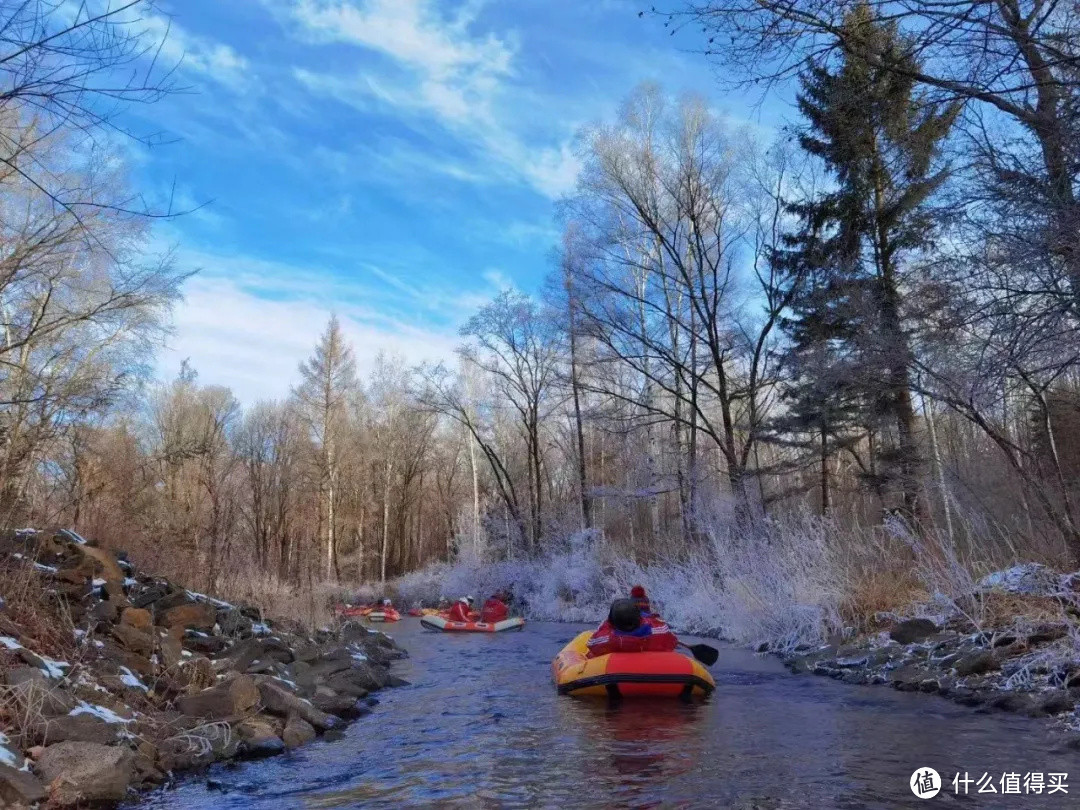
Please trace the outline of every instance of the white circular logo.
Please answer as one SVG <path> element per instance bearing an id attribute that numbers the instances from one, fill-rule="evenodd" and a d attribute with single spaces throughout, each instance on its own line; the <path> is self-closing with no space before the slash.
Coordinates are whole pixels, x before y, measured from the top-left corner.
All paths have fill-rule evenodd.
<path id="1" fill-rule="evenodd" d="M 914 795 L 921 799 L 929 799 L 935 797 L 940 791 L 942 786 L 940 777 L 937 771 L 931 768 L 925 767 L 921 767 L 912 774 L 909 784 Z"/>

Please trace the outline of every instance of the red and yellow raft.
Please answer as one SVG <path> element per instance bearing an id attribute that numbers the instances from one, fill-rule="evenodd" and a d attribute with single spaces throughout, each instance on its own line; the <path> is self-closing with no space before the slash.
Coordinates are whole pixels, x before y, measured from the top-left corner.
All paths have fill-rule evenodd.
<path id="1" fill-rule="evenodd" d="M 482 632 L 489 633 L 523 629 L 526 620 L 520 617 L 511 617 L 498 622 L 490 623 L 479 621 L 459 622 L 453 621 L 442 615 L 426 615 L 421 618 L 421 625 L 427 629 L 449 632 Z"/>
<path id="2" fill-rule="evenodd" d="M 336 607 L 336 612 L 340 617 L 347 618 L 366 617 L 375 609 L 370 606 L 360 606 L 344 604 Z"/>
<path id="3" fill-rule="evenodd" d="M 608 696 L 613 697 L 673 697 L 685 699 L 708 696 L 715 688 L 715 682 L 709 672 L 698 662 L 690 657 L 677 652 L 614 653 L 591 658 L 586 657 L 587 643 L 592 631 L 585 631 L 572 640 L 552 661 L 552 672 L 559 694 Z"/>

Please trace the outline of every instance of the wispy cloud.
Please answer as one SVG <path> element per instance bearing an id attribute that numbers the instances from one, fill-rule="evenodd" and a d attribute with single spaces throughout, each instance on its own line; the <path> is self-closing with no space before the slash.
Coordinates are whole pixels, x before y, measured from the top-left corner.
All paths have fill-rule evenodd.
<path id="1" fill-rule="evenodd" d="M 278 9 L 298 36 L 313 43 L 350 45 L 382 59 L 376 65 L 367 61 L 350 71 L 295 68 L 294 77 L 308 91 L 351 106 L 366 113 L 383 109 L 404 120 L 412 120 L 414 129 L 422 131 L 433 121 L 476 154 L 476 166 L 464 170 L 458 162 L 442 172 L 466 181 L 486 181 L 494 175 L 516 177 L 547 197 L 557 197 L 572 187 L 580 166 L 569 144 L 574 124 L 568 124 L 552 139 L 550 131 L 537 143 L 537 134 L 521 132 L 521 110 L 532 101 L 530 94 L 515 81 L 516 36 L 511 32 L 479 31 L 477 16 L 482 4 L 469 1 L 450 11 L 450 4 L 431 0 L 308 0 L 282 7 L 274 0 L 263 0 Z M 559 131 L 558 121 L 547 122 L 552 130 Z"/>
<path id="2" fill-rule="evenodd" d="M 216 83 L 235 90 L 251 88 L 250 62 L 229 45 L 189 32 L 170 17 L 150 14 L 141 18 L 140 24 L 147 43 L 155 46 L 160 43 L 159 60 L 168 66 L 176 66 Z"/>

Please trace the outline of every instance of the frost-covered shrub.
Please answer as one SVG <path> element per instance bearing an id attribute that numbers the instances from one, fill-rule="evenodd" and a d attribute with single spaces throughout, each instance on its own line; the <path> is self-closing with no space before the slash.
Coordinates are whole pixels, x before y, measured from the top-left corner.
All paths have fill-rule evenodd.
<path id="1" fill-rule="evenodd" d="M 466 552 L 454 565 L 439 564 L 396 580 L 393 587 L 405 605 L 470 595 L 479 600 L 496 590 L 508 588 L 527 619 L 593 622 L 604 618 L 613 599 L 627 596 L 633 584 L 645 584 L 654 605 L 671 625 L 682 632 L 725 637 L 743 643 L 767 642 L 781 648 L 820 641 L 841 627 L 840 607 L 844 599 L 844 572 L 838 570 L 839 558 L 828 539 L 836 534 L 831 523 L 809 518 L 784 523 L 762 522 L 754 533 L 735 531 L 733 518 L 723 505 L 700 519 L 702 533 L 708 541 L 695 553 L 664 558 L 645 569 L 607 544 L 597 532 L 576 532 L 555 546 L 569 549 L 534 558 L 487 563 Z"/>

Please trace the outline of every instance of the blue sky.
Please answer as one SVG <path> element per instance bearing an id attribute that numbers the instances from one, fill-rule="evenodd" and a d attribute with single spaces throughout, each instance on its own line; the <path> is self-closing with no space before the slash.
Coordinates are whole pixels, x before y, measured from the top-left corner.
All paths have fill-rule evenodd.
<path id="1" fill-rule="evenodd" d="M 189 357 L 204 382 L 230 385 L 242 401 L 284 396 L 332 310 L 342 318 L 364 371 L 380 350 L 400 355 L 408 362 L 449 357 L 460 325 L 476 307 L 507 286 L 534 292 L 547 272 L 558 235 L 555 201 L 573 188 L 578 165 L 573 136 L 584 124 L 613 117 L 621 99 L 643 80 L 659 81 L 670 93 L 696 92 L 709 97 L 720 112 L 768 128 L 778 123 L 750 97 L 722 92 L 691 31 L 671 37 L 656 18 L 638 18 L 641 0 L 185 0 L 159 6 L 162 14 L 144 21 L 151 32 L 170 31 L 163 57 L 181 62 L 175 79 L 190 90 L 130 113 L 137 131 L 160 130 L 172 143 L 150 149 L 129 145 L 136 182 L 161 200 L 173 192 L 180 206 L 212 201 L 197 212 L 155 228 L 155 243 L 177 246 L 181 267 L 197 270 L 175 315 L 175 334 L 159 361 L 159 373 L 169 377 Z"/>

